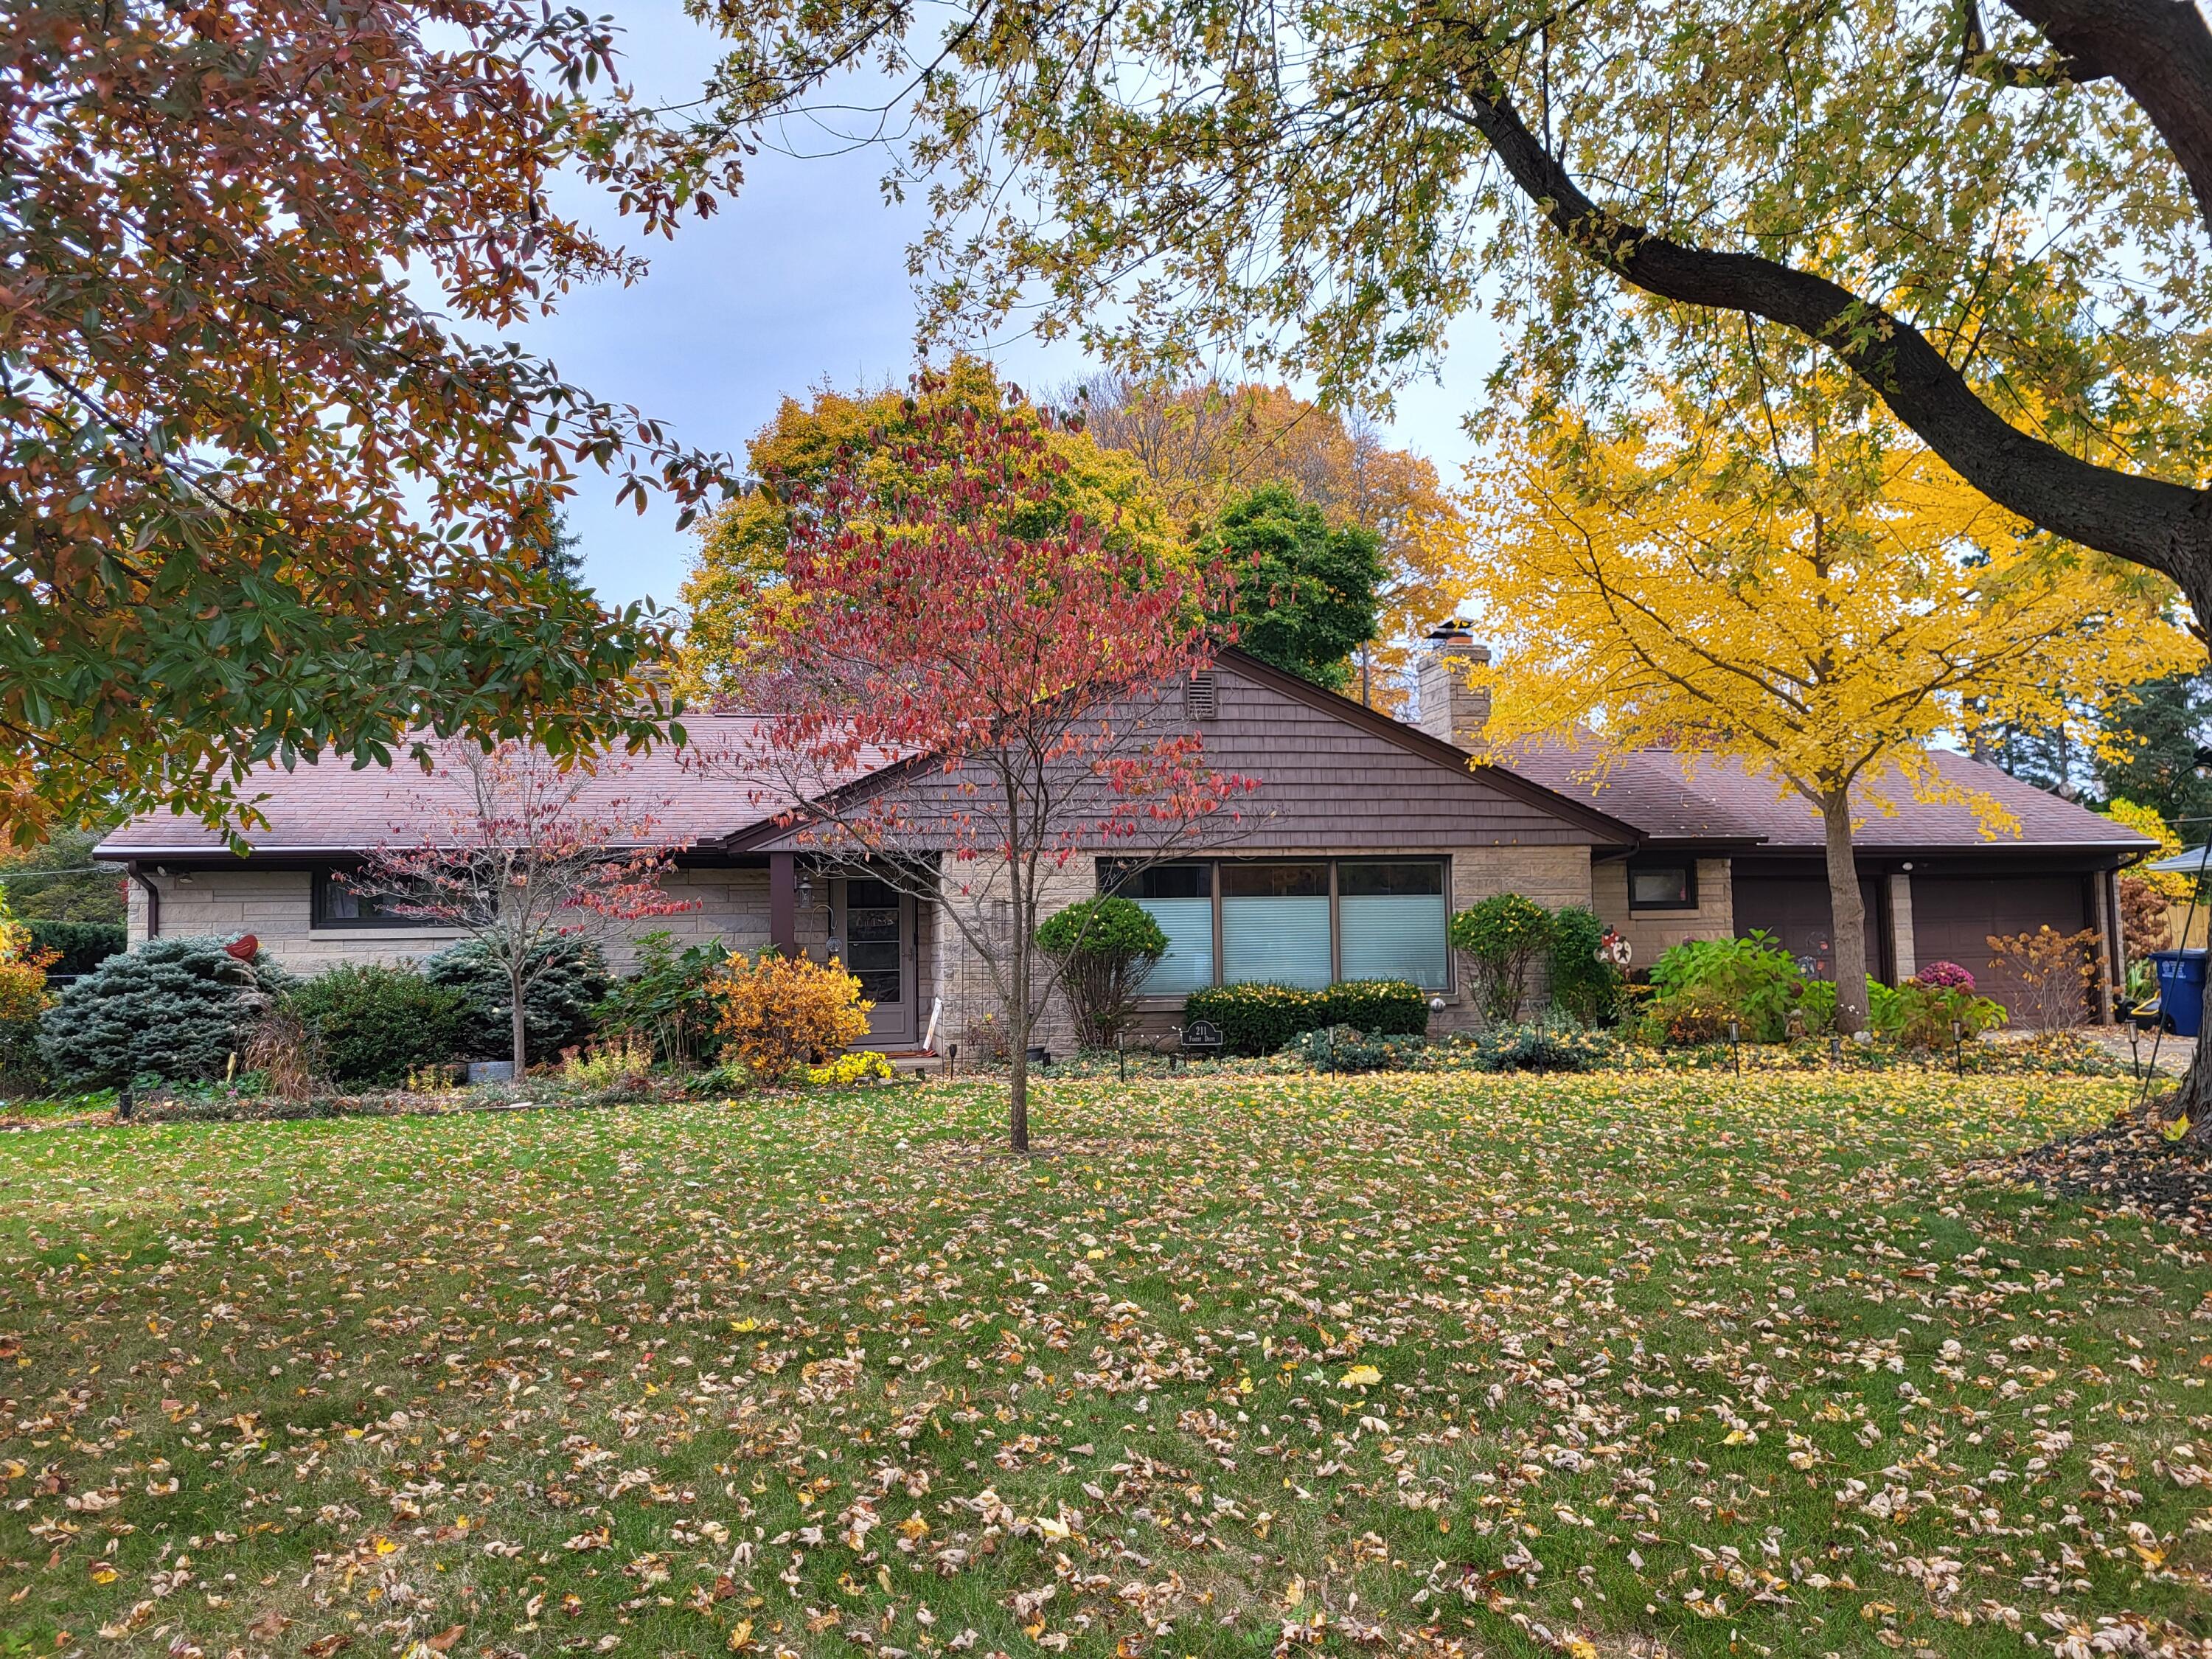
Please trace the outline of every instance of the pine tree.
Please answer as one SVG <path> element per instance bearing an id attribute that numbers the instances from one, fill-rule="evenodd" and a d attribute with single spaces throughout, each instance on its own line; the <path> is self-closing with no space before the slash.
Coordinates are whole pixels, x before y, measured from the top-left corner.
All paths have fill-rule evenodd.
<path id="1" fill-rule="evenodd" d="M 2180 673 L 2138 686 L 2133 701 L 2117 704 L 2106 713 L 2106 730 L 2130 746 L 2128 754 L 2099 762 L 2097 779 L 2108 798 L 2129 799 L 2154 808 L 2166 823 L 2182 830 L 2184 842 L 2200 845 L 2212 823 L 2212 780 L 2197 769 L 2198 746 L 2212 741 L 2212 689 L 2200 675 Z"/>
<path id="2" fill-rule="evenodd" d="M 584 579 L 584 562 L 580 539 L 570 529 L 565 510 L 557 510 L 553 515 L 538 554 L 538 567 L 561 583 L 581 592 L 590 591 Z"/>

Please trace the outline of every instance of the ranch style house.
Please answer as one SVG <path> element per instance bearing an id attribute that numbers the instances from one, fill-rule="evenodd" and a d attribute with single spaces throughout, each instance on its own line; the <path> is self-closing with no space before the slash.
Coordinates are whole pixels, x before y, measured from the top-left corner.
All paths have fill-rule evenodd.
<path id="1" fill-rule="evenodd" d="M 1550 908 L 1586 904 L 1627 939 L 1641 967 L 1676 941 L 1769 932 L 1816 975 L 1829 972 L 1833 947 L 1818 817 L 1731 761 L 1653 750 L 1608 757 L 1562 744 L 1534 748 L 1504 766 L 1470 757 L 1487 709 L 1454 659 L 1487 659 L 1465 632 L 1448 626 L 1433 636 L 1418 672 L 1418 719 L 1404 722 L 1230 649 L 1181 691 L 1181 715 L 1200 732 L 1210 764 L 1259 781 L 1232 846 L 1120 878 L 1108 848 L 1059 872 L 1061 903 L 1115 884 L 1158 918 L 1171 945 L 1147 985 L 1147 1019 L 1164 1030 L 1194 987 L 1253 980 L 1316 987 L 1343 978 L 1403 977 L 1443 999 L 1432 1030 L 1462 1029 L 1475 1020 L 1463 970 L 1445 943 L 1449 915 L 1488 895 L 1515 891 Z M 744 779 L 702 775 L 662 748 L 605 784 L 611 794 L 656 802 L 661 832 L 685 843 L 671 883 L 694 908 L 647 923 L 680 938 L 842 959 L 875 1004 L 869 1044 L 892 1051 L 960 1040 L 989 1006 L 985 976 L 935 908 L 846 864 L 823 860 Z M 1935 757 L 1947 780 L 1996 799 L 2017 822 L 2014 832 L 1987 832 L 1966 805 L 1917 801 L 1901 786 L 1872 790 L 1856 835 L 1870 969 L 1890 983 L 1939 958 L 1963 963 L 2001 1001 L 2018 993 L 1992 961 L 1989 937 L 2051 928 L 2096 936 L 2097 981 L 2084 1018 L 2109 1017 L 2120 952 L 2116 872 L 2156 849 L 2125 828 L 1960 754 Z M 340 962 L 422 957 L 457 936 L 379 909 L 341 878 L 418 812 L 428 781 L 412 764 L 380 770 L 331 760 L 258 775 L 251 790 L 267 823 L 250 830 L 242 855 L 204 824 L 159 813 L 135 817 L 106 838 L 96 854 L 128 868 L 131 936 L 253 933 L 290 970 L 309 973 Z M 745 715 L 685 715 L 695 743 L 742 738 Z"/>

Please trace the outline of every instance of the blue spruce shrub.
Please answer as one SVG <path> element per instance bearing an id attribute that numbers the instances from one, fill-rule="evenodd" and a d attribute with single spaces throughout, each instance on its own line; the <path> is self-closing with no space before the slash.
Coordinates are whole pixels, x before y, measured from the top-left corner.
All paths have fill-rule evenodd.
<path id="1" fill-rule="evenodd" d="M 224 940 L 207 935 L 155 939 L 128 952 L 106 957 L 90 974 L 70 985 L 42 1019 L 39 1042 L 41 1056 L 55 1081 L 66 1087 L 125 1089 L 143 1077 L 178 1083 L 221 1077 L 275 995 L 291 981 L 258 952 L 251 963 L 230 954 Z"/>

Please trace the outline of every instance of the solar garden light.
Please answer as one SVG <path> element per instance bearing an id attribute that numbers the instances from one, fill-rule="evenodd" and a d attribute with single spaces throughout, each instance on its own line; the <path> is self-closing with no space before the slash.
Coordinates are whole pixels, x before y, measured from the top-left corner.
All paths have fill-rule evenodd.
<path id="1" fill-rule="evenodd" d="M 1729 1041 L 1731 1051 L 1732 1065 L 1736 1074 L 1741 1075 L 1741 1060 L 1739 1043 L 1740 1033 L 1739 1023 L 1732 1018 L 1728 1024 Z"/>

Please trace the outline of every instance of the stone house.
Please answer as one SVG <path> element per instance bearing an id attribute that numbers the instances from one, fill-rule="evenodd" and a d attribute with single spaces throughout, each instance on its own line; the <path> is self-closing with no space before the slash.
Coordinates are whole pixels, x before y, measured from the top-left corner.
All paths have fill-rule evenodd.
<path id="1" fill-rule="evenodd" d="M 1490 894 L 1516 891 L 1549 907 L 1587 904 L 1630 939 L 1643 965 L 1675 940 L 1769 928 L 1818 973 L 1828 955 L 1817 819 L 1739 768 L 1700 757 L 1540 750 L 1503 767 L 1470 757 L 1485 709 L 1456 671 L 1482 647 L 1447 627 L 1421 663 L 1418 720 L 1405 723 L 1231 650 L 1181 692 L 1180 715 L 1201 734 L 1209 764 L 1259 781 L 1231 842 L 1122 879 L 1109 847 L 1069 862 L 1055 875 L 1055 903 L 1117 885 L 1160 920 L 1172 946 L 1150 983 L 1149 1023 L 1170 1026 L 1194 987 L 1257 978 L 1317 986 L 1341 978 L 1411 978 L 1443 1002 L 1431 1029 L 1458 1030 L 1476 1019 L 1464 971 L 1443 942 L 1449 915 Z M 685 844 L 670 885 L 695 908 L 641 926 L 750 952 L 770 945 L 844 961 L 876 1004 L 869 1043 L 892 1051 L 962 1040 L 992 1006 L 986 976 L 934 904 L 811 851 L 766 781 L 702 773 L 663 749 L 595 787 L 653 806 L 662 833 Z M 341 878 L 418 811 L 426 781 L 415 768 L 362 769 L 329 760 L 256 777 L 258 813 L 243 855 L 198 823 L 156 813 L 134 817 L 106 839 L 97 855 L 127 866 L 133 943 L 157 933 L 253 933 L 290 969 L 428 956 L 457 937 L 376 909 Z M 2098 933 L 2100 977 L 2112 979 L 2118 957 L 2113 872 L 2154 849 L 2118 825 L 1961 757 L 1942 757 L 1963 784 L 1996 794 L 2020 819 L 2018 836 L 1990 840 L 1964 807 L 1902 802 L 1868 813 L 1861 863 L 1869 902 L 1869 960 L 1888 979 L 1942 955 L 1986 972 L 1985 934 L 2049 926 Z M 732 744 L 752 726 L 745 715 L 685 716 L 694 744 Z M 1064 1046 L 1064 1022 L 1048 1018 L 1048 1036 Z"/>

